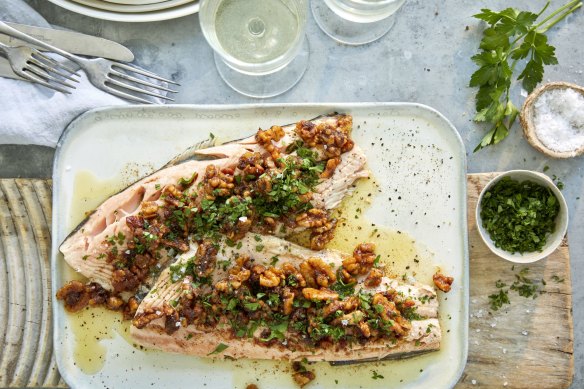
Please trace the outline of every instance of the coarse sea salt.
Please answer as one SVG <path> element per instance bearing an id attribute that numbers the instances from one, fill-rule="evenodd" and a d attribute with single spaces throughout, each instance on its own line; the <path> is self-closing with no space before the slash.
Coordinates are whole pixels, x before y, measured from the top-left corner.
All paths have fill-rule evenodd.
<path id="1" fill-rule="evenodd" d="M 552 150 L 560 152 L 568 152 L 577 150 L 584 146 L 584 96 L 571 88 L 562 88 L 543 92 L 534 103 L 534 113 L 533 122 L 536 135 L 541 142 L 547 147 Z"/>

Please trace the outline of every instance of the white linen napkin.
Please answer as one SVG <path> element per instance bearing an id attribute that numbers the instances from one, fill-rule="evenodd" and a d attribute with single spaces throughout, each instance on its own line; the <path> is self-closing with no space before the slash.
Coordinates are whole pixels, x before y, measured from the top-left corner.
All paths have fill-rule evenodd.
<path id="1" fill-rule="evenodd" d="M 69 95 L 54 91 L 39 85 L 24 81 L 5 78 L 0 77 L 0 144 L 30 144 L 54 147 L 67 124 L 79 115 L 88 110 L 96 107 L 129 104 L 126 101 L 99 90 L 90 84 L 82 70 L 78 72 L 83 75 L 76 89 Z M 0 1 L 0 20 L 44 27 L 51 27 L 43 17 L 22 0 L 12 0 L 10 1 Z"/>

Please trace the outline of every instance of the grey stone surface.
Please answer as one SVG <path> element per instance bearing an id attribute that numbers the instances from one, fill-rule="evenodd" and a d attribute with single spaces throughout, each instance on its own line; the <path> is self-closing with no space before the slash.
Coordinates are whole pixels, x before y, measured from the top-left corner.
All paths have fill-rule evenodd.
<path id="1" fill-rule="evenodd" d="M 304 77 L 292 91 L 266 102 L 326 102 L 403 101 L 418 102 L 434 107 L 450 119 L 459 130 L 468 151 L 468 172 L 479 172 L 524 169 L 542 171 L 545 166 L 550 166 L 546 174 L 558 176 L 565 184 L 564 194 L 568 202 L 571 220 L 569 231 L 574 296 L 575 370 L 573 388 L 584 388 L 584 289 L 577 284 L 584 278 L 584 241 L 581 237 L 584 232 L 584 190 L 584 159 L 552 160 L 537 152 L 524 141 L 518 124 L 507 139 L 499 145 L 477 153 L 471 152 L 484 134 L 485 128 L 472 122 L 474 90 L 466 86 L 474 67 L 469 58 L 476 52 L 482 27 L 472 16 L 484 7 L 500 9 L 510 6 L 537 11 L 545 4 L 544 0 L 488 1 L 463 0 L 453 1 L 425 0 L 408 0 L 393 29 L 379 41 L 360 47 L 350 47 L 337 44 L 320 31 L 311 18 L 308 23 L 307 34 L 310 45 L 310 65 Z M 43 0 L 29 0 L 51 23 L 78 31 L 114 40 L 124 44 L 134 51 L 137 63 L 158 73 L 171 76 L 183 85 L 176 102 L 208 104 L 260 102 L 234 93 L 220 79 L 213 64 L 212 51 L 203 38 L 198 23 L 198 15 L 193 15 L 170 21 L 142 24 L 129 24 L 97 20 L 69 12 Z M 557 47 L 556 53 L 561 64 L 547 68 L 544 81 L 565 81 L 584 85 L 584 11 L 580 10 L 549 32 L 550 42 Z M 15 161 L 13 153 L 22 153 L 23 149 L 1 148 L 0 154 L 0 176 L 20 170 L 5 166 L 4 161 Z M 45 174 L 51 171 L 44 166 L 46 158 L 21 160 L 30 164 L 23 172 L 36 176 L 33 172 L 35 165 Z M 513 100 L 519 105 L 524 100 L 516 86 Z M 552 8 L 564 3 L 552 0 Z M 30 149 L 33 154 L 40 150 Z"/>

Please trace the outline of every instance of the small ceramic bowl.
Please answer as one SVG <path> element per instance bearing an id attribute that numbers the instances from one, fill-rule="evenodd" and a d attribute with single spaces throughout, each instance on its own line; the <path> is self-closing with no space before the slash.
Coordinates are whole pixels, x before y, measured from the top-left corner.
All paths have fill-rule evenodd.
<path id="1" fill-rule="evenodd" d="M 485 186 L 481 192 L 477 203 L 476 212 L 476 223 L 481 237 L 490 250 L 499 257 L 515 263 L 530 263 L 535 262 L 550 255 L 561 243 L 566 233 L 568 224 L 568 210 L 565 198 L 550 178 L 543 174 L 537 172 L 525 170 L 513 170 L 501 174 L 494 178 Z M 547 241 L 541 252 L 536 251 L 534 252 L 516 253 L 512 254 L 502 249 L 495 246 L 488 233 L 484 228 L 482 224 L 481 213 L 482 200 L 485 193 L 504 177 L 508 177 L 517 181 L 531 181 L 546 187 L 550 188 L 558 200 L 560 205 L 559 213 L 556 217 L 555 224 L 556 222 L 555 231 L 547 237 Z"/>
<path id="2" fill-rule="evenodd" d="M 566 152 L 561 152 L 550 149 L 541 142 L 537 136 L 533 122 L 534 110 L 534 103 L 540 96 L 544 92 L 556 89 L 565 89 L 570 88 L 584 96 L 584 88 L 578 85 L 564 82 L 552 82 L 543 85 L 531 93 L 524 102 L 520 115 L 520 122 L 523 129 L 524 135 L 529 144 L 537 150 L 550 157 L 563 159 L 575 157 L 584 154 L 584 147 Z"/>

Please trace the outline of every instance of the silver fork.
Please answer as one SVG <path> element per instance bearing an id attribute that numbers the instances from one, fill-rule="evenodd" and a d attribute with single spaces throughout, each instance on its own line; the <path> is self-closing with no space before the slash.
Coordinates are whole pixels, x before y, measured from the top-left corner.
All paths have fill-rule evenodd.
<path id="1" fill-rule="evenodd" d="M 51 59 L 36 49 L 26 46 L 20 46 L 14 47 L 5 45 L 0 42 L 0 51 L 5 54 L 15 74 L 27 80 L 37 83 L 54 90 L 67 94 L 72 93 L 66 88 L 75 89 L 75 86 L 62 80 L 65 79 L 75 82 L 79 82 L 72 75 L 80 76 L 72 69 Z"/>
<path id="2" fill-rule="evenodd" d="M 77 56 L 32 37 L 15 29 L 0 21 L 0 32 L 14 37 L 35 45 L 52 52 L 56 53 L 77 64 L 84 70 L 90 81 L 94 86 L 111 94 L 122 98 L 147 104 L 153 104 L 153 102 L 112 87 L 113 86 L 127 90 L 156 97 L 165 100 L 174 101 L 174 99 L 153 91 L 133 85 L 133 83 L 157 90 L 172 93 L 178 92 L 150 81 L 145 80 L 126 73 L 127 72 L 132 72 L 154 80 L 165 82 L 171 84 L 179 85 L 178 83 L 161 77 L 153 73 L 122 63 L 101 58 L 91 59 L 87 59 Z M 124 83 L 122 80 L 130 81 Z"/>

